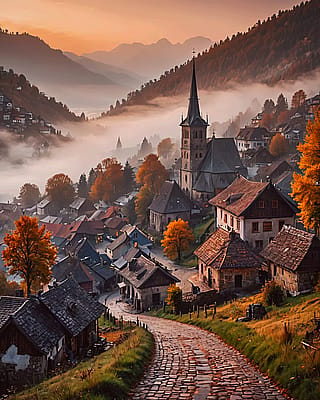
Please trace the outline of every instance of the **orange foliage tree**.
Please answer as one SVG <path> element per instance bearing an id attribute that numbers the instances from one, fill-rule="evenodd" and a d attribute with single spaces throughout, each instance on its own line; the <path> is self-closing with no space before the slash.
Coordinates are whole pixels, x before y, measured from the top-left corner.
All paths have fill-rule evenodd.
<path id="1" fill-rule="evenodd" d="M 177 313 L 181 310 L 182 302 L 182 290 L 175 284 L 171 284 L 168 289 L 168 294 L 167 301 L 168 305 L 172 307 L 174 312 Z"/>
<path id="2" fill-rule="evenodd" d="M 91 188 L 90 197 L 94 200 L 102 200 L 111 203 L 117 198 L 124 193 L 124 181 L 123 168 L 121 164 L 114 158 L 107 158 L 97 165 L 96 169 L 97 175 L 96 179 L 94 183 Z"/>
<path id="3" fill-rule="evenodd" d="M 48 179 L 46 186 L 46 191 L 49 196 L 56 207 L 60 210 L 68 205 L 74 200 L 75 192 L 72 182 L 68 175 L 61 173 L 55 175 Z"/>
<path id="4" fill-rule="evenodd" d="M 303 154 L 299 163 L 300 168 L 303 172 L 303 174 L 294 173 L 292 185 L 292 195 L 297 202 L 301 211 L 300 214 L 301 219 L 304 225 L 308 229 L 314 229 L 318 236 L 320 233 L 320 108 L 318 108 L 315 117 L 314 124 L 310 119 L 307 125 L 307 134 L 305 140 L 305 142 L 298 145 L 298 150 Z"/>
<path id="5" fill-rule="evenodd" d="M 16 290 L 21 288 L 20 287 L 19 284 L 13 281 L 14 282 L 9 282 L 7 279 L 5 271 L 0 271 L 0 296 L 15 296 L 16 294 Z"/>
<path id="6" fill-rule="evenodd" d="M 287 153 L 287 143 L 285 137 L 279 133 L 278 133 L 272 137 L 269 147 L 269 152 L 275 157 L 279 157 Z"/>
<path id="7" fill-rule="evenodd" d="M 194 240 L 194 236 L 192 231 L 187 221 L 180 219 L 172 221 L 167 225 L 167 228 L 164 232 L 164 238 L 161 242 L 161 244 L 164 249 L 164 253 L 171 259 L 180 261 L 183 253 L 189 249 L 191 245 Z"/>
<path id="8" fill-rule="evenodd" d="M 40 191 L 38 186 L 34 184 L 29 183 L 25 183 L 20 189 L 20 194 L 19 194 L 21 201 L 23 207 L 30 207 L 34 205 L 39 201 L 40 197 Z"/>
<path id="9" fill-rule="evenodd" d="M 159 142 L 159 143 L 157 147 L 157 152 L 159 157 L 167 158 L 172 150 L 173 148 L 173 144 L 170 138 L 166 138 Z"/>
<path id="10" fill-rule="evenodd" d="M 260 126 L 264 127 L 269 130 L 272 128 L 274 121 L 273 115 L 269 113 L 264 113 L 264 114 L 260 123 Z"/>
<path id="11" fill-rule="evenodd" d="M 147 185 L 151 191 L 155 194 L 159 193 L 161 187 L 164 182 L 168 177 L 168 174 L 165 168 L 159 160 L 158 156 L 154 154 L 150 154 L 146 156 L 144 161 L 137 172 L 136 179 L 137 182 L 142 185 Z"/>
<path id="12" fill-rule="evenodd" d="M 135 202 L 135 211 L 141 223 L 144 224 L 146 221 L 148 214 L 148 208 L 152 201 L 154 194 L 149 188 L 147 185 L 142 186 L 142 187 L 137 195 Z"/>
<path id="13" fill-rule="evenodd" d="M 9 275 L 19 275 L 23 279 L 27 289 L 27 295 L 29 296 L 31 292 L 31 286 L 35 281 L 39 281 L 44 284 L 50 281 L 51 274 L 50 267 L 55 263 L 57 251 L 53 246 L 51 240 L 51 233 L 46 231 L 45 224 L 39 229 L 37 218 L 32 218 L 28 216 L 21 216 L 19 220 L 15 221 L 16 229 L 11 233 L 7 233 L 4 238 L 4 242 L 7 246 L 2 252 L 2 256 L 5 262 L 5 266 L 9 267 Z"/>

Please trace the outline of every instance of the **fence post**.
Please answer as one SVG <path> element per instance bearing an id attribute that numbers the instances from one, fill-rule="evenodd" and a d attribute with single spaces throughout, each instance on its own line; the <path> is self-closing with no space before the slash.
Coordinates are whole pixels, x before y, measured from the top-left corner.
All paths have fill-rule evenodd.
<path id="1" fill-rule="evenodd" d="M 205 304 L 204 307 L 205 318 L 207 318 L 207 307 Z"/>
<path id="2" fill-rule="evenodd" d="M 216 311 L 216 302 L 214 302 L 213 309 L 212 318 L 215 319 Z"/>
<path id="3" fill-rule="evenodd" d="M 199 318 L 199 305 L 197 305 L 197 318 Z"/>

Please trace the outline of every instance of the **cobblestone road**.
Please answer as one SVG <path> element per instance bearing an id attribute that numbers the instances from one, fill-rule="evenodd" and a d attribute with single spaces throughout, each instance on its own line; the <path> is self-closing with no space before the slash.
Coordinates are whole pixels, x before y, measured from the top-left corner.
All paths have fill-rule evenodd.
<path id="1" fill-rule="evenodd" d="M 198 328 L 182 324 L 172 321 L 144 316 L 139 316 L 140 320 L 148 324 L 155 337 L 156 343 L 156 350 L 154 360 L 132 395 L 132 399 L 190 399 L 201 400 L 206 399 L 233 400 L 248 399 L 259 400 L 284 399 L 275 386 L 271 383 L 269 379 L 262 375 L 251 365 L 247 362 L 241 354 L 226 345 L 214 335 Z"/>

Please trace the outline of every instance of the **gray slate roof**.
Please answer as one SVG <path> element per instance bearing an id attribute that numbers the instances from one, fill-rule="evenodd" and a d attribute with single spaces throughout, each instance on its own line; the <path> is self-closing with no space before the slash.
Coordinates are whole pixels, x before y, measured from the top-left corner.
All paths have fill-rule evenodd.
<path id="1" fill-rule="evenodd" d="M 262 127 L 247 127 L 240 129 L 240 130 L 236 136 L 236 139 L 239 140 L 251 141 L 258 140 L 264 140 L 265 137 L 270 137 L 271 135 L 269 131 L 266 128 Z"/>
<path id="2" fill-rule="evenodd" d="M 190 200 L 184 193 L 175 181 L 165 181 L 161 187 L 160 194 L 155 196 L 149 208 L 149 209 L 158 213 L 165 214 L 175 213 L 180 212 L 190 212 L 192 208 L 192 204 Z"/>
<path id="3" fill-rule="evenodd" d="M 0 330 L 2 327 L 6 322 L 10 316 L 11 315 L 15 313 L 27 300 L 26 298 L 19 297 L 1 296 L 0 299 Z"/>
<path id="4" fill-rule="evenodd" d="M 61 324 L 72 336 L 76 336 L 92 322 L 98 319 L 106 308 L 100 303 L 94 299 L 81 288 L 72 277 L 70 277 L 40 296 L 41 301 L 51 312 Z"/>

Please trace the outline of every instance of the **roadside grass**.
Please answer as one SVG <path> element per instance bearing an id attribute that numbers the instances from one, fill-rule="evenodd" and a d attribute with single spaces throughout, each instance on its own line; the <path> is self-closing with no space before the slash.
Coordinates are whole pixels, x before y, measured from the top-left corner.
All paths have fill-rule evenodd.
<path id="1" fill-rule="evenodd" d="M 301 342 L 305 335 L 306 331 L 314 329 L 312 321 L 315 311 L 319 316 L 320 308 L 320 296 L 318 292 L 309 295 L 286 299 L 285 303 L 280 307 L 272 306 L 267 308 L 268 313 L 263 320 L 246 322 L 235 322 L 236 318 L 245 316 L 246 309 L 249 304 L 261 302 L 262 298 L 261 294 L 237 300 L 232 303 L 217 307 L 216 319 L 212 319 L 212 312 L 208 310 L 208 317 L 201 311 L 198 319 L 196 313 L 192 314 L 191 320 L 189 314 L 179 316 L 159 311 L 153 315 L 195 325 L 211 332 L 215 333 L 227 343 L 237 349 L 284 389 L 284 391 L 298 400 L 318 400 L 320 396 L 320 350 L 313 354 L 303 348 Z"/>
<path id="2" fill-rule="evenodd" d="M 10 399 L 23 400 L 76 400 L 80 399 L 93 400 L 102 400 L 127 399 L 130 390 L 139 380 L 142 375 L 147 364 L 151 359 L 153 352 L 154 342 L 152 334 L 140 328 L 136 328 L 131 331 L 128 339 L 121 344 L 91 359 L 79 364 L 74 368 L 62 374 L 47 380 L 36 386 L 10 397 Z"/>

